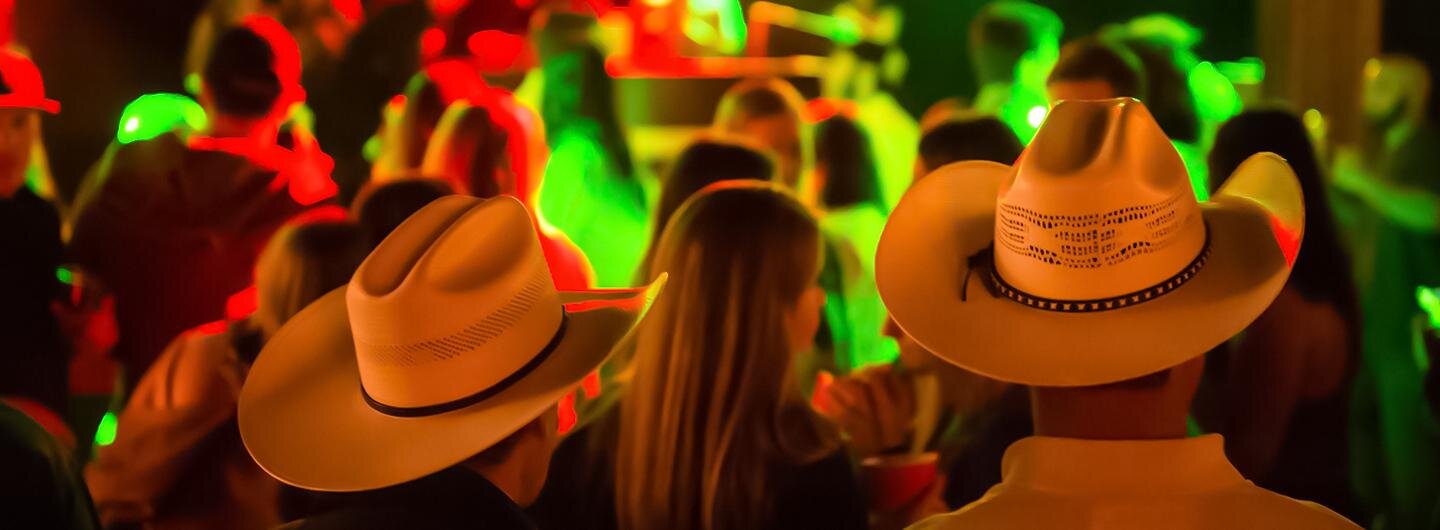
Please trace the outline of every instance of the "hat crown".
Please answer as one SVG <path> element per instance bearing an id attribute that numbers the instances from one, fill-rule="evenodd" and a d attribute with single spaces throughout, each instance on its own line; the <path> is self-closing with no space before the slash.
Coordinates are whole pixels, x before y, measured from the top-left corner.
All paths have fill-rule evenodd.
<path id="1" fill-rule="evenodd" d="M 1091 300 L 1109 298 L 1148 289 L 1167 280 L 1194 261 L 1205 245 L 1205 226 L 1181 158 L 1142 103 L 1129 97 L 1097 101 L 1065 101 L 1056 105 L 1009 177 L 1001 184 L 997 199 L 995 231 L 995 270 L 1011 285 L 1031 295 L 1058 300 Z"/>
<path id="2" fill-rule="evenodd" d="M 487 200 L 455 196 L 441 199 L 422 209 L 400 226 L 361 265 L 347 288 L 347 304 L 362 387 L 375 402 L 392 407 L 407 408 L 435 406 L 471 396 L 497 385 L 526 365 L 552 342 L 562 323 L 563 309 L 528 212 L 515 198 L 503 197 Z"/>

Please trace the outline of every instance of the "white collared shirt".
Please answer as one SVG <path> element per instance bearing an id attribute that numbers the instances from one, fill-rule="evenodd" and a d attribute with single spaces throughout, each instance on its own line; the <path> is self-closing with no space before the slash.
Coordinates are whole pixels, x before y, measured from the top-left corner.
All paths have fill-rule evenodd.
<path id="1" fill-rule="evenodd" d="M 1030 436 L 1009 446 L 1002 463 L 1002 481 L 977 501 L 953 513 L 932 517 L 912 526 L 911 530 L 990 529 L 1355 529 L 1360 527 L 1318 504 L 1298 501 L 1263 489 L 1244 479 L 1226 458 L 1220 435 L 1207 435 L 1194 438 L 1169 440 L 1109 441 Z"/>

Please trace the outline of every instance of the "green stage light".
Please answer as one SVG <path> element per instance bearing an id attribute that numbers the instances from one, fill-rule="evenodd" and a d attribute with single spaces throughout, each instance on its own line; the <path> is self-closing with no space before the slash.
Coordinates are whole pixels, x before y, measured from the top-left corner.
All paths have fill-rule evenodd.
<path id="1" fill-rule="evenodd" d="M 181 127 L 190 130 L 202 130 L 209 124 L 203 108 L 193 100 L 185 96 L 171 93 L 157 93 L 144 95 L 127 105 L 122 113 L 116 139 L 119 143 L 124 144 L 151 139 Z"/>

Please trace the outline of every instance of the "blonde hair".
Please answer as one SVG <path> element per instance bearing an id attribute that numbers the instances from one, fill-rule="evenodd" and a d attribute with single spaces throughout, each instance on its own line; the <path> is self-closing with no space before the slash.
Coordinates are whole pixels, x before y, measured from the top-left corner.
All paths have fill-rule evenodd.
<path id="1" fill-rule="evenodd" d="M 355 270 L 368 252 L 366 238 L 357 225 L 347 222 L 316 222 L 284 227 L 273 236 L 258 259 L 255 271 L 257 307 L 249 321 L 268 339 L 287 321 L 305 307 L 327 293 L 347 283 Z"/>
<path id="2" fill-rule="evenodd" d="M 776 185 L 754 181 L 725 181 L 702 190 L 683 205 L 662 236 L 654 268 L 672 274 L 667 293 L 659 299 L 637 335 L 633 380 L 621 401 L 615 456 L 616 512 L 621 528 L 641 530 L 681 528 L 748 528 L 763 524 L 767 511 L 767 489 L 777 466 L 805 464 L 824 457 L 838 447 L 838 437 L 812 414 L 794 381 L 785 316 L 817 278 L 820 262 L 819 232 L 815 218 L 788 192 Z"/>

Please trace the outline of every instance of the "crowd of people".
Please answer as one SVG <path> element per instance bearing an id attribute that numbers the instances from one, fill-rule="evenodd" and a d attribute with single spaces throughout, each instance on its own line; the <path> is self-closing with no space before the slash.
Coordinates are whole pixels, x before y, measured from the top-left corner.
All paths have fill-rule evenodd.
<path id="1" fill-rule="evenodd" d="M 1439 314 L 1425 318 L 1415 290 L 1440 283 L 1440 140 L 1425 119 L 1430 74 L 1413 58 L 1378 57 L 1364 71 L 1367 143 L 1337 147 L 1283 102 L 1254 102 L 1221 120 L 1199 108 L 1190 77 L 1194 46 L 1148 24 L 1117 24 L 1066 40 L 1056 14 L 1025 0 L 996 0 L 968 22 L 979 93 L 940 101 L 916 120 L 893 105 L 899 9 L 856 0 L 837 12 L 860 29 L 859 44 L 836 48 L 836 68 L 810 100 L 782 76 L 736 79 L 701 126 L 660 166 L 639 158 L 616 103 L 618 89 L 597 31 L 598 2 L 379 2 L 211 2 L 195 24 L 184 70 L 202 119 L 145 115 L 166 125 L 149 137 L 119 139 L 100 155 L 69 201 L 49 182 L 40 122 L 64 118 L 20 45 L 0 51 L 0 463 L 1 526 L 21 528 L 613 528 L 617 529 L 864 528 L 1440 528 L 1440 371 L 1426 368 L 1440 349 Z"/>

